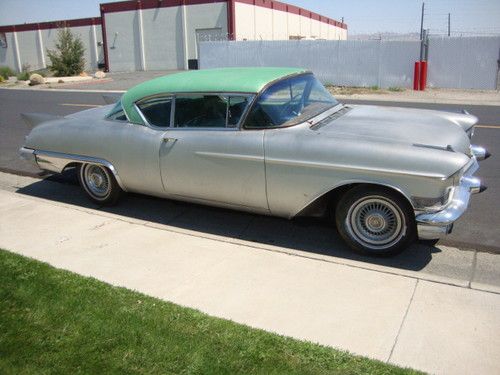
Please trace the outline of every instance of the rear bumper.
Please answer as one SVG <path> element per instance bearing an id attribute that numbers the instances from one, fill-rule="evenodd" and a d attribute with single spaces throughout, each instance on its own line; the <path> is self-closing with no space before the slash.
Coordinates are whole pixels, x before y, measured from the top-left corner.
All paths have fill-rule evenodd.
<path id="1" fill-rule="evenodd" d="M 438 239 L 443 237 L 451 232 L 454 222 L 462 216 L 467 209 L 471 195 L 484 191 L 486 188 L 477 177 L 474 177 L 473 174 L 479 167 L 475 158 L 474 162 L 461 178 L 458 186 L 454 187 L 449 202 L 444 209 L 436 212 L 424 213 L 418 214 L 416 218 L 418 234 L 419 239 Z"/>

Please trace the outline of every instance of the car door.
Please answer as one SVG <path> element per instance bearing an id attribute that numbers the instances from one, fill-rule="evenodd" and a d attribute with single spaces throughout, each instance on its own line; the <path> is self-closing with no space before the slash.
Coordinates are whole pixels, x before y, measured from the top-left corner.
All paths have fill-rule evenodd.
<path id="1" fill-rule="evenodd" d="M 265 185 L 265 173 L 263 139 L 263 131 L 242 131 L 239 126 L 241 118 L 251 100 L 251 96 L 239 94 L 231 95 L 203 94 L 177 94 L 174 99 L 173 125 L 163 135 L 163 142 L 160 148 L 160 167 L 162 180 L 165 191 L 170 195 L 211 203 L 258 210 L 268 210 Z"/>

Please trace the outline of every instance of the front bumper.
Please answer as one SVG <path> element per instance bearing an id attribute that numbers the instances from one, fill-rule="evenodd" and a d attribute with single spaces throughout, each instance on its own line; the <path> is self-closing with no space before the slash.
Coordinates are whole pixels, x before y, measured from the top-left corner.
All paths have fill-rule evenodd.
<path id="1" fill-rule="evenodd" d="M 473 173 L 479 168 L 478 162 L 474 156 L 472 165 L 468 169 L 461 178 L 458 186 L 454 187 L 448 204 L 442 210 L 435 212 L 417 214 L 416 218 L 418 234 L 419 239 L 438 239 L 443 237 L 451 232 L 454 222 L 463 215 L 468 206 L 471 195 L 484 191 L 486 188 L 477 177 L 473 177 Z"/>

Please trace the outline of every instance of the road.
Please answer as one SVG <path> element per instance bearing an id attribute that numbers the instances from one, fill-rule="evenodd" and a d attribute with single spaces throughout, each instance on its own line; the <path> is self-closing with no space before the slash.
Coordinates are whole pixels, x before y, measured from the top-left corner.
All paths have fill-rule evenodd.
<path id="1" fill-rule="evenodd" d="M 345 103 L 360 104 L 372 104 L 433 109 L 457 111 L 465 109 L 478 117 L 480 126 L 476 129 L 474 143 L 485 146 L 492 154 L 491 158 L 481 163 L 481 168 L 478 174 L 488 186 L 488 191 L 473 197 L 471 206 L 467 212 L 456 224 L 452 234 L 440 242 L 440 244 L 500 253 L 500 222 L 496 212 L 499 206 L 500 196 L 500 106 L 461 105 L 396 102 L 383 102 L 344 100 Z M 35 168 L 18 158 L 18 150 L 30 129 L 21 119 L 19 114 L 23 112 L 45 112 L 59 115 L 63 115 L 105 104 L 101 94 L 88 92 L 37 91 L 0 89 L 0 170 L 21 174 L 34 175 L 40 173 Z"/>

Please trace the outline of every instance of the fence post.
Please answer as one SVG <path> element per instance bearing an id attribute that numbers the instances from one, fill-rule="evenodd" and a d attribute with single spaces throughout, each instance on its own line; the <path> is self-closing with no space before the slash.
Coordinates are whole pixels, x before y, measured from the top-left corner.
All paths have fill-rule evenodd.
<path id="1" fill-rule="evenodd" d="M 413 89 L 413 90 L 418 91 L 420 87 L 420 66 L 421 62 L 420 61 L 416 61 L 414 67 Z"/>

